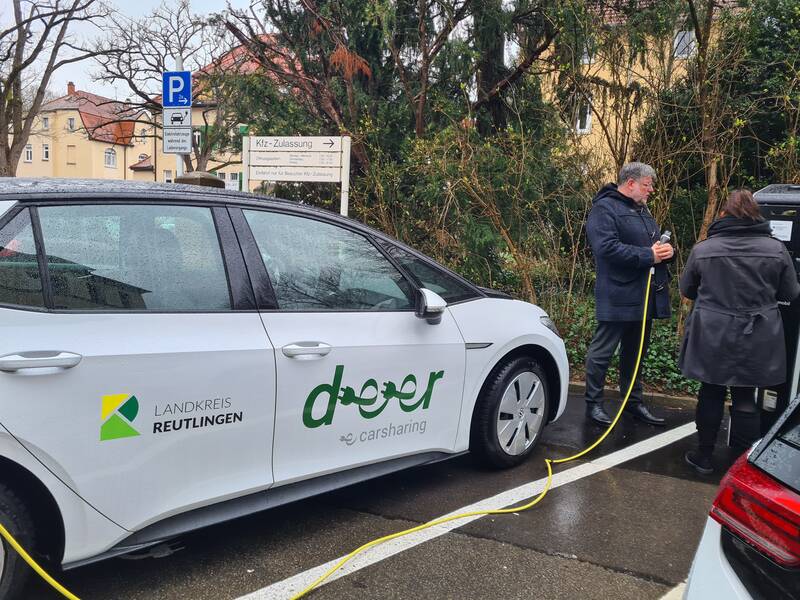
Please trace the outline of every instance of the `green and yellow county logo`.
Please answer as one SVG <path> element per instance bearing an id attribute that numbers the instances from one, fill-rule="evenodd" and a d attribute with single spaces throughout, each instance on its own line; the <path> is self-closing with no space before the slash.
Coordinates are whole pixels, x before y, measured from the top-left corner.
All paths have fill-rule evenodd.
<path id="1" fill-rule="evenodd" d="M 426 390 L 416 399 L 417 387 L 417 377 L 412 374 L 407 375 L 399 386 L 391 381 L 384 382 L 381 389 L 375 379 L 370 378 L 361 387 L 358 394 L 353 387 L 342 387 L 344 365 L 336 365 L 333 382 L 320 384 L 311 391 L 305 403 L 302 419 L 305 426 L 311 428 L 332 424 L 337 402 L 344 406 L 356 404 L 361 416 L 366 419 L 372 419 L 381 414 L 391 400 L 397 399 L 401 410 L 407 413 L 420 409 L 427 409 L 430 403 L 435 383 L 444 377 L 444 371 L 429 372 Z M 317 400 L 327 396 L 327 405 L 324 413 L 320 418 L 313 415 Z"/>
<path id="2" fill-rule="evenodd" d="M 139 403 L 135 396 L 128 394 L 117 394 L 102 396 L 100 440 L 104 441 L 141 435 L 131 424 L 137 417 L 139 409 Z"/>

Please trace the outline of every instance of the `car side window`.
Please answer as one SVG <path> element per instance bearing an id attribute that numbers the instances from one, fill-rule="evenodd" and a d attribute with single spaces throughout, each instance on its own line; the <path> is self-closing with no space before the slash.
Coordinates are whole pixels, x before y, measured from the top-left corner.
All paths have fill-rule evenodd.
<path id="1" fill-rule="evenodd" d="M 449 303 L 461 301 L 466 299 L 478 297 L 477 293 L 471 288 L 450 275 L 423 260 L 411 253 L 399 247 L 384 240 L 378 241 L 389 255 L 411 273 L 413 277 L 417 279 L 419 285 L 436 293 Z"/>
<path id="2" fill-rule="evenodd" d="M 216 230 L 210 209 L 188 206 L 116 204 L 45 206 L 38 209 L 55 309 L 102 310 L 205 311 L 227 310 L 231 308 L 230 293 Z"/>
<path id="3" fill-rule="evenodd" d="M 245 210 L 244 214 L 252 231 L 274 288 L 279 309 L 303 311 L 347 310 L 351 311 L 374 310 L 396 311 L 413 309 L 413 289 L 399 272 L 366 237 L 335 225 L 308 218 L 272 212 Z"/>
<path id="4" fill-rule="evenodd" d="M 31 307 L 44 307 L 43 293 L 39 267 L 29 211 L 25 209 L 18 214 L 0 230 L 0 303 Z"/>

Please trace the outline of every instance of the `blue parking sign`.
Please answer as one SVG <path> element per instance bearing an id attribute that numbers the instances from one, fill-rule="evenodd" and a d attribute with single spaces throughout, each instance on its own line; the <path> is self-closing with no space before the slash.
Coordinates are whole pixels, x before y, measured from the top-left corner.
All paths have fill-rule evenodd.
<path id="1" fill-rule="evenodd" d="M 191 71 L 173 71 L 171 72 L 163 72 L 162 85 L 162 107 L 188 107 L 192 105 Z"/>

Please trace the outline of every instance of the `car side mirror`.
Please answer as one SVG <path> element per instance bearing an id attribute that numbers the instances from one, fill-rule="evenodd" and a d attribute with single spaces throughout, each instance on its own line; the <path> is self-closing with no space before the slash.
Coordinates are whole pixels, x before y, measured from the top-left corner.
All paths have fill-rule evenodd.
<path id="1" fill-rule="evenodd" d="M 441 322 L 444 311 L 447 305 L 446 301 L 436 293 L 426 288 L 420 288 L 417 300 L 417 305 L 415 314 L 419 318 L 426 319 L 429 324 L 437 324 Z"/>

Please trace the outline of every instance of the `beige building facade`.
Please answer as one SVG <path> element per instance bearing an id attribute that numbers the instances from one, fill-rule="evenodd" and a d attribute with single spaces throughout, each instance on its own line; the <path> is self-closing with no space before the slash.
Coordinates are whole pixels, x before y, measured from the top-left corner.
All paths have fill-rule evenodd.
<path id="1" fill-rule="evenodd" d="M 23 151 L 16 172 L 17 177 L 104 179 L 173 182 L 177 171 L 177 155 L 164 153 L 159 128 L 152 123 L 148 114 L 127 104 L 80 90 L 70 83 L 66 95 L 44 104 L 36 118 L 27 144 Z M 239 189 L 241 170 L 240 157 L 236 155 L 225 156 L 226 162 L 234 163 L 219 168 L 220 163 L 210 162 L 209 169 L 223 179 L 228 189 Z M 203 108 L 193 108 L 193 123 L 203 122 Z M 194 132 L 195 137 L 202 134 L 199 129 Z"/>

